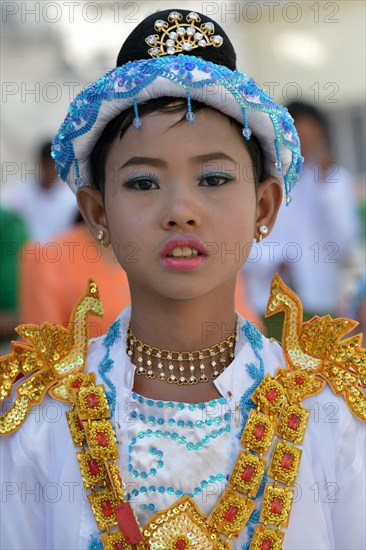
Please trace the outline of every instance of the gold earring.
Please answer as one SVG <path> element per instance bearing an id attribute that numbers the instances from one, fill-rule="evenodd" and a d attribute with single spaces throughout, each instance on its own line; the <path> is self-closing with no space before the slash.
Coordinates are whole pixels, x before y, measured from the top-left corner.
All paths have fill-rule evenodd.
<path id="1" fill-rule="evenodd" d="M 262 239 L 267 235 L 269 230 L 267 226 L 265 225 L 261 225 L 258 230 L 259 232 L 259 236 L 257 239 L 257 243 L 261 242 Z"/>
<path id="2" fill-rule="evenodd" d="M 103 230 L 99 230 L 97 234 L 97 238 L 101 245 L 104 247 L 104 232 Z"/>

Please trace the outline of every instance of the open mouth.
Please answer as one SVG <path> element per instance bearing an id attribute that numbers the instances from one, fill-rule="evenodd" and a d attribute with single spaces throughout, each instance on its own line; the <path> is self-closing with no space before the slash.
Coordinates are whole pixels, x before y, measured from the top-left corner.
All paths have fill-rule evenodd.
<path id="1" fill-rule="evenodd" d="M 189 258 L 193 257 L 202 256 L 203 254 L 196 249 L 187 246 L 181 247 L 178 246 L 173 249 L 166 255 L 167 257 L 182 258 Z"/>
<path id="2" fill-rule="evenodd" d="M 208 258 L 208 253 L 205 244 L 200 239 L 193 235 L 184 235 L 180 236 L 176 235 L 166 241 L 160 252 L 160 256 L 163 263 L 168 269 L 183 271 L 188 271 L 200 268 L 205 263 Z"/>

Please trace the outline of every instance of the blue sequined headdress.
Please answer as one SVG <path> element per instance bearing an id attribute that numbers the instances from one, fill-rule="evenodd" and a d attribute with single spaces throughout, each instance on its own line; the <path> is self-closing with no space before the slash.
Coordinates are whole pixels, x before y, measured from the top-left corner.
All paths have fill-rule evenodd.
<path id="1" fill-rule="evenodd" d="M 201 17 L 193 11 L 186 17 L 187 23 L 183 24 L 171 18 L 184 11 L 170 12 L 166 22 L 162 19 L 155 20 L 155 29 L 162 30 L 163 35 L 150 35 L 146 37 L 146 56 L 126 63 L 108 72 L 98 80 L 84 89 L 71 104 L 67 116 L 54 140 L 52 153 L 61 178 L 66 181 L 75 193 L 82 185 L 93 185 L 90 163 L 90 154 L 108 122 L 133 105 L 135 113 L 134 125 L 137 132 L 142 123 L 138 113 L 138 104 L 160 97 L 187 98 L 187 121 L 193 123 L 195 114 L 191 111 L 191 99 L 197 100 L 224 113 L 243 124 L 243 139 L 250 139 L 251 134 L 255 135 L 261 146 L 264 157 L 264 176 L 276 176 L 283 186 L 288 203 L 290 199 L 290 192 L 301 174 L 302 162 L 299 140 L 291 117 L 285 108 L 279 105 L 245 73 L 211 61 L 207 55 L 202 59 L 202 51 L 217 50 L 224 40 L 221 35 L 208 36 L 214 32 L 213 25 L 207 29 L 201 25 L 201 29 L 196 27 Z M 198 48 L 196 56 L 176 52 L 192 50 L 191 44 Z M 206 31 L 203 38 L 199 38 L 200 30 Z M 150 47 L 155 36 L 154 52 Z M 195 32 L 186 30 L 193 27 Z"/>

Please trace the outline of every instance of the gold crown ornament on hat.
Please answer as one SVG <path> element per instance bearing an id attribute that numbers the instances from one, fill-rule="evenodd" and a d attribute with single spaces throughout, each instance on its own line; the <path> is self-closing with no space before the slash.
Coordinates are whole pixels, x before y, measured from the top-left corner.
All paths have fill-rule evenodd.
<path id="1" fill-rule="evenodd" d="M 223 37 L 219 35 L 214 35 L 215 29 L 213 22 L 202 23 L 199 27 L 198 24 L 201 20 L 200 16 L 195 12 L 190 12 L 186 17 L 187 23 L 180 23 L 183 19 L 183 15 L 176 11 L 172 11 L 168 17 L 168 22 L 160 19 L 155 21 L 154 27 L 160 34 L 153 34 L 144 39 L 151 48 L 147 52 L 153 57 L 158 57 L 183 52 L 188 52 L 199 47 L 203 48 L 209 46 L 220 47 L 223 43 Z"/>

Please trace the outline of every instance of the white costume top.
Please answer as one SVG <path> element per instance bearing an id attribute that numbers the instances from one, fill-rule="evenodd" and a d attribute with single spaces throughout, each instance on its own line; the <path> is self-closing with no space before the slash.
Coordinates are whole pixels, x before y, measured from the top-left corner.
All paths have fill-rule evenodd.
<path id="1" fill-rule="evenodd" d="M 263 314 L 267 304 L 267 291 L 274 273 L 279 272 L 284 280 L 299 296 L 306 312 L 315 312 L 320 315 L 337 311 L 340 305 L 341 283 L 341 265 L 353 247 L 357 245 L 360 233 L 357 211 L 354 196 L 354 183 L 351 176 L 344 168 L 337 166 L 329 171 L 325 178 L 320 180 L 315 165 L 305 165 L 301 177 L 301 181 L 291 193 L 294 199 L 289 206 L 282 204 L 275 225 L 269 236 L 259 244 L 255 244 L 250 256 L 243 269 L 248 290 L 248 294 L 251 304 L 258 313 Z M 286 273 L 281 273 L 280 264 L 286 264 Z"/>
<path id="2" fill-rule="evenodd" d="M 216 503 L 232 470 L 240 445 L 239 440 L 243 418 L 249 411 L 250 395 L 265 373 L 273 374 L 284 362 L 281 347 L 265 338 L 248 322 L 238 319 L 244 330 L 239 330 L 235 359 L 214 382 L 222 397 L 206 403 L 196 405 L 152 400 L 137 395 L 132 391 L 135 369 L 125 352 L 125 333 L 130 316 L 130 308 L 126 308 L 106 336 L 90 341 L 87 370 L 97 372 L 97 382 L 105 384 L 118 437 L 120 457 L 118 462 L 127 485 L 126 489 L 142 525 L 157 511 L 170 505 L 184 494 L 190 494 L 203 512 L 209 513 Z M 100 549 L 97 527 L 83 489 L 75 451 L 64 413 L 70 407 L 47 397 L 41 406 L 32 410 L 24 425 L 15 433 L 1 441 L 1 471 L 2 501 L 0 547 L 4 550 L 43 549 L 52 550 Z M 366 546 L 365 523 L 365 429 L 361 422 L 350 414 L 341 397 L 335 397 L 328 387 L 319 394 L 304 401 L 304 407 L 311 410 L 296 487 L 295 497 L 284 545 L 287 550 L 318 550 L 341 549 L 364 550 Z M 231 543 L 233 549 L 244 549 L 254 525 L 250 520 L 240 537 Z M 242 409 L 240 414 L 235 410 L 238 403 Z"/>

